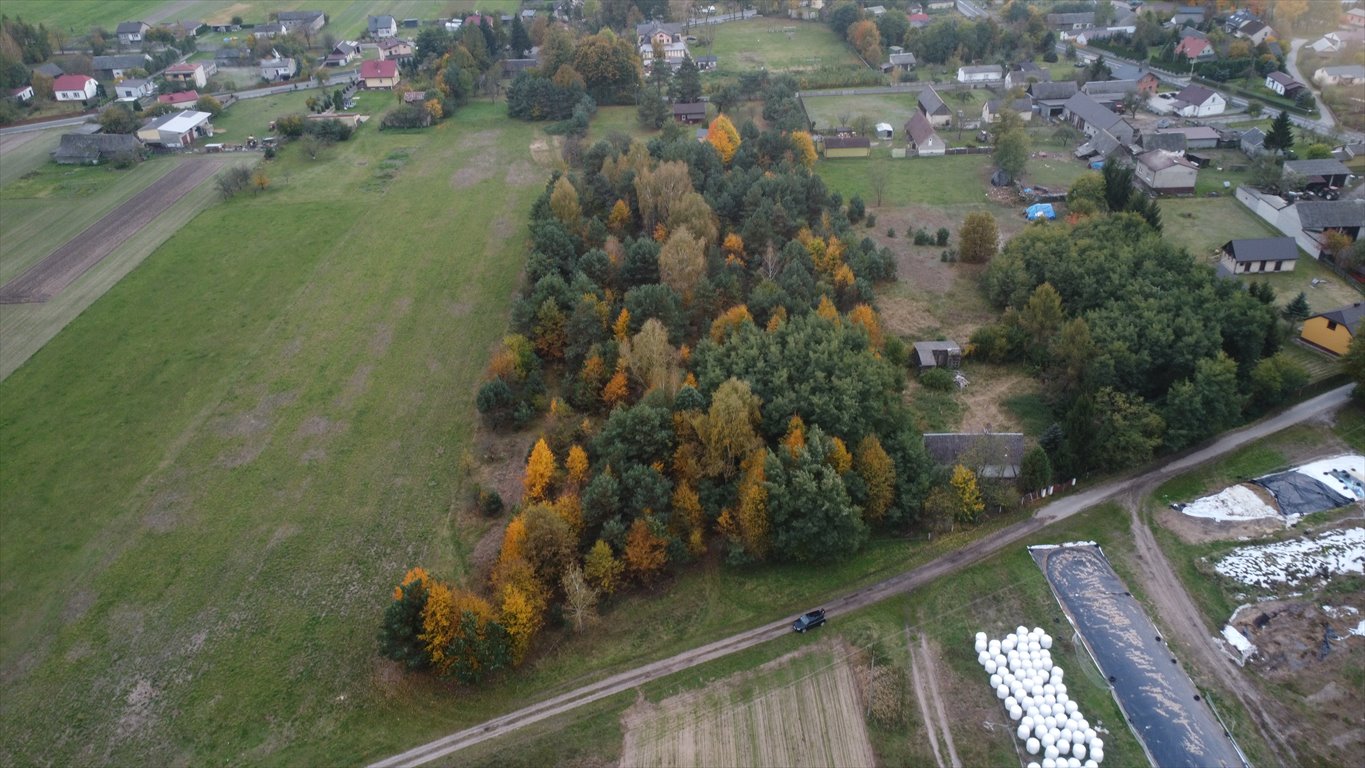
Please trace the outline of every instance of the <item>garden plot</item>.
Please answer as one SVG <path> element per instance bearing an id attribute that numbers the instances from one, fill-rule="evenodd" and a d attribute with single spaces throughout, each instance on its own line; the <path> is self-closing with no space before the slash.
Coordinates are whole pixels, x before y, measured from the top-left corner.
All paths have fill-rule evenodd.
<path id="1" fill-rule="evenodd" d="M 1280 586 L 1296 586 L 1314 578 L 1327 580 L 1336 575 L 1365 574 L 1365 528 L 1350 528 L 1331 532 L 1315 537 L 1307 537 L 1286 541 L 1240 548 L 1218 561 L 1214 568 L 1220 575 L 1244 584 L 1270 589 Z"/>

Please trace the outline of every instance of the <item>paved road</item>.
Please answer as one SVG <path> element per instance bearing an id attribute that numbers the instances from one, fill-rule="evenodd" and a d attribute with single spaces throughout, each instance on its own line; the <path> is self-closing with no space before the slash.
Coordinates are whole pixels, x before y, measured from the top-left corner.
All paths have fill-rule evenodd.
<path id="1" fill-rule="evenodd" d="M 1234 450 L 1250 442 L 1338 408 L 1347 401 L 1353 385 L 1346 385 L 1304 402 L 1280 414 L 1225 435 L 1204 448 L 1140 474 L 1129 475 L 1052 502 L 1038 510 L 1032 518 L 986 536 L 958 550 L 919 567 L 823 604 L 831 618 L 915 589 L 976 562 L 1043 529 L 1047 525 L 1067 518 L 1114 496 L 1184 471 Z M 392 768 L 423 765 L 474 745 L 659 678 L 756 645 L 789 632 L 789 619 L 785 618 L 665 659 L 649 663 L 460 731 L 373 764 L 370 768 Z"/>
<path id="2" fill-rule="evenodd" d="M 36 123 L 9 127 L 0 129 L 0 135 L 9 135 L 50 129 L 55 128 L 76 126 L 96 118 L 91 115 L 82 115 L 77 117 L 67 118 Z"/>

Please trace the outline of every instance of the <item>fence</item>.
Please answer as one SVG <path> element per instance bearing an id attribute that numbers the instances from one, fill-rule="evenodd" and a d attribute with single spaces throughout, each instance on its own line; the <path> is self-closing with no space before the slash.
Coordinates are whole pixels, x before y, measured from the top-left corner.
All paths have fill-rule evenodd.
<path id="1" fill-rule="evenodd" d="M 1065 482 L 1051 485 L 1041 489 L 1025 494 L 1021 497 L 1021 504 L 1029 504 L 1036 500 L 1050 497 L 1064 491 L 1075 487 L 1077 481 L 1074 477 L 1069 482 Z"/>

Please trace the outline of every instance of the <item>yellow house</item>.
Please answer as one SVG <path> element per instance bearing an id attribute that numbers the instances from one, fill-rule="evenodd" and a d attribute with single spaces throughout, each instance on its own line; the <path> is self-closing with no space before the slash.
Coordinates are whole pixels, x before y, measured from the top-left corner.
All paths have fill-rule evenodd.
<path id="1" fill-rule="evenodd" d="M 1365 315 L 1365 303 L 1359 302 L 1310 317 L 1304 322 L 1300 338 L 1305 343 L 1337 356 L 1341 356 L 1347 353 L 1354 333 L 1358 330 Z"/>

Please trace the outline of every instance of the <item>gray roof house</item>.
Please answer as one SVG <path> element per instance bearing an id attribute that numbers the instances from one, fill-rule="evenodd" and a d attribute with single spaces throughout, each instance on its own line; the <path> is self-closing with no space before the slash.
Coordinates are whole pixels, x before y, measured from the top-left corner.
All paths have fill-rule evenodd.
<path id="1" fill-rule="evenodd" d="M 1183 152 L 1186 148 L 1186 137 L 1184 133 L 1155 132 L 1141 134 L 1141 145 L 1146 150 L 1163 150 L 1177 152 Z"/>
<path id="2" fill-rule="evenodd" d="M 1025 451 L 1025 441 L 1023 433 L 927 433 L 923 435 L 925 449 L 931 459 L 939 466 L 950 466 L 961 464 L 975 470 L 982 478 L 1001 479 L 1014 479 L 1019 476 L 1021 459 Z"/>
<path id="3" fill-rule="evenodd" d="M 52 152 L 54 161 L 60 164 L 85 164 L 94 165 L 126 153 L 140 154 L 143 150 L 143 145 L 135 136 L 124 134 L 87 134 L 69 133 L 62 136 L 58 148 Z"/>
<path id="4" fill-rule="evenodd" d="M 1040 82 L 1030 85 L 1028 90 L 1040 115 L 1044 117 L 1056 117 L 1063 113 L 1066 101 L 1078 92 L 1078 87 L 1074 81 L 1067 80 L 1054 82 Z"/>
<path id="5" fill-rule="evenodd" d="M 1108 132 L 1124 144 L 1130 144 L 1134 138 L 1134 131 L 1131 125 L 1086 93 L 1076 93 L 1064 103 L 1063 116 L 1077 127 L 1081 129 L 1089 136 L 1093 136 L 1102 131 Z"/>
<path id="6" fill-rule="evenodd" d="M 368 34 L 372 39 L 376 39 L 396 36 L 398 27 L 395 18 L 389 15 L 368 16 Z"/>
<path id="7" fill-rule="evenodd" d="M 1276 237 L 1272 238 L 1242 239 L 1229 241 L 1223 245 L 1218 270 L 1220 274 L 1274 273 L 1292 271 L 1298 258 L 1298 247 L 1293 237 Z"/>
<path id="8" fill-rule="evenodd" d="M 37 65 L 32 68 L 32 73 L 41 74 L 51 78 L 55 78 L 65 74 L 61 67 L 54 63 L 50 62 L 47 62 Z"/>
<path id="9" fill-rule="evenodd" d="M 894 68 L 902 70 L 908 70 L 913 69 L 916 65 L 916 56 L 912 53 L 904 52 L 890 54 L 888 61 Z"/>
<path id="10" fill-rule="evenodd" d="M 1265 134 L 1260 128 L 1251 128 L 1241 134 L 1239 145 L 1241 150 L 1249 156 L 1255 156 L 1263 153 L 1266 151 L 1264 146 Z"/>
<path id="11" fill-rule="evenodd" d="M 1349 168 L 1336 159 L 1317 159 L 1315 160 L 1293 160 L 1285 161 L 1282 172 L 1286 175 L 1295 174 L 1308 180 L 1310 186 L 1319 185 L 1338 187 L 1344 186 L 1347 178 L 1351 173 Z"/>
<path id="12" fill-rule="evenodd" d="M 151 65 L 151 56 L 142 53 L 134 54 L 108 55 L 95 56 L 92 60 L 92 66 L 96 79 L 103 80 L 113 80 L 123 78 L 128 70 L 141 69 L 145 70 Z"/>
<path id="13" fill-rule="evenodd" d="M 1306 234 L 1323 233 L 1328 230 L 1339 230 L 1353 239 L 1358 238 L 1362 229 L 1365 225 L 1365 200 L 1353 199 L 1333 201 L 1300 201 L 1293 207 L 1298 215 L 1300 225 Z"/>
<path id="14" fill-rule="evenodd" d="M 948 125 L 952 119 L 952 111 L 930 84 L 919 92 L 917 103 L 920 112 L 929 118 L 930 122 L 939 127 Z"/>

